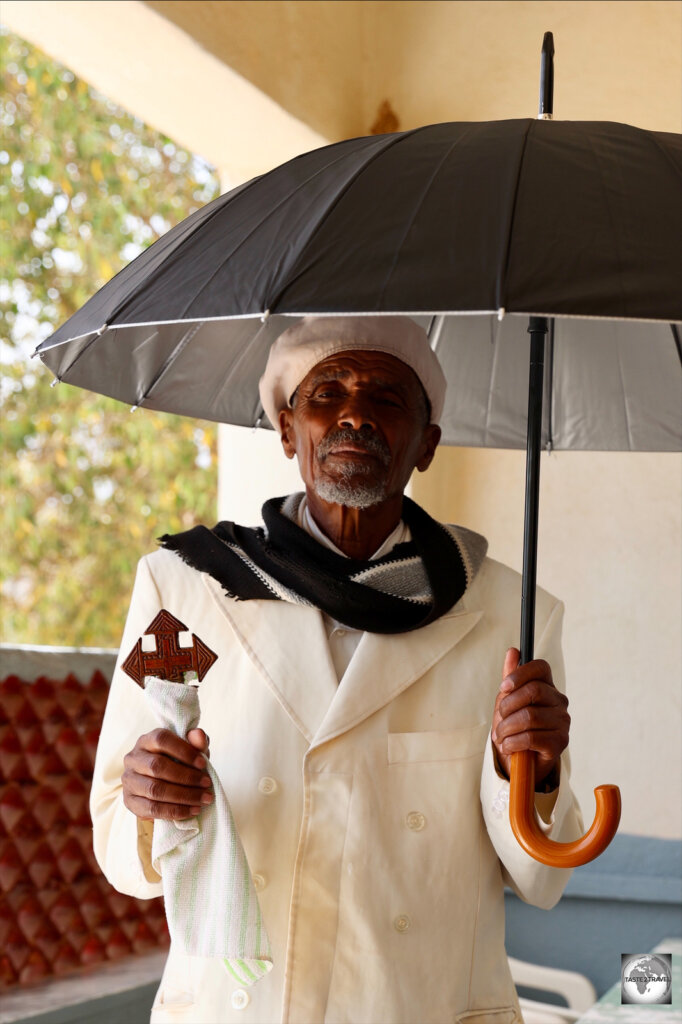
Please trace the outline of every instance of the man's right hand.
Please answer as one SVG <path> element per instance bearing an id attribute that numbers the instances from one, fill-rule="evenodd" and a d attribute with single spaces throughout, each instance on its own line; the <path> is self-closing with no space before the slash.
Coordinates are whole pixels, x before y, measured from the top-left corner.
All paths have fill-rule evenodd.
<path id="1" fill-rule="evenodd" d="M 202 729 L 189 730 L 186 741 L 169 730 L 158 729 L 140 737 L 135 746 L 124 758 L 124 772 L 122 776 L 124 805 L 142 820 L 167 819 L 184 819 L 196 816 L 205 805 L 213 801 L 210 778 L 205 770 L 206 760 L 209 754 L 209 739 Z"/>

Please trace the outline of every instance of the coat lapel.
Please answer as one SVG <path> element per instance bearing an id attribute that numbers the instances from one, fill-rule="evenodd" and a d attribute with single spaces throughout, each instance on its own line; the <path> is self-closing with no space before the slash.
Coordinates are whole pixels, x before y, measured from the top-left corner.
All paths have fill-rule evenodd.
<path id="1" fill-rule="evenodd" d="M 314 736 L 313 745 L 317 746 L 352 728 L 387 704 L 420 678 L 465 636 L 477 623 L 484 614 L 480 611 L 467 611 L 460 602 L 455 610 L 423 628 L 408 633 L 389 635 L 366 633 L 363 636 L 323 720 Z"/>
<path id="2" fill-rule="evenodd" d="M 202 574 L 203 580 L 221 613 L 229 622 L 238 640 L 274 695 L 306 740 L 310 743 L 337 692 L 338 685 L 321 614 L 317 609 L 285 602 L 256 600 L 234 601 L 226 598 L 219 582 L 207 574 Z"/>
<path id="3" fill-rule="evenodd" d="M 469 611 L 463 598 L 452 611 L 425 627 L 408 633 L 388 635 L 365 633 L 340 684 L 332 662 L 322 616 L 319 610 L 282 601 L 227 601 L 219 583 L 207 574 L 201 575 L 220 611 L 229 622 L 243 648 L 283 708 L 310 745 L 317 746 L 352 728 L 392 700 L 416 681 L 473 629 L 483 615 L 482 611 Z"/>

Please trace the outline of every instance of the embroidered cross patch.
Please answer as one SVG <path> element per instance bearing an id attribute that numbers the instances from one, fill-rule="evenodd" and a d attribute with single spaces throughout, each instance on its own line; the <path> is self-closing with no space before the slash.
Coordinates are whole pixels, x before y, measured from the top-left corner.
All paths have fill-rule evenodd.
<path id="1" fill-rule="evenodd" d="M 194 672 L 200 682 L 217 659 L 217 655 L 208 648 L 196 635 L 192 633 L 192 646 L 182 648 L 179 644 L 179 632 L 187 631 L 187 627 L 166 610 L 162 609 L 145 631 L 145 635 L 155 635 L 157 648 L 153 651 L 143 651 L 141 636 L 121 667 L 136 682 L 142 686 L 145 676 L 155 676 L 172 682 L 183 683 L 185 672 Z"/>

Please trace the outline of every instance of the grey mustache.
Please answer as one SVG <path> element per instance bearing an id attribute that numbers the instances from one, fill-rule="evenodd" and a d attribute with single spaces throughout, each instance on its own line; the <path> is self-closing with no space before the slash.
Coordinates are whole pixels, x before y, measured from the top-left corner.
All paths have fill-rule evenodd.
<path id="1" fill-rule="evenodd" d="M 346 428 L 334 432 L 322 440 L 316 448 L 317 459 L 323 459 L 342 443 L 351 443 L 362 448 L 370 454 L 375 456 L 385 465 L 390 464 L 390 449 L 376 434 L 368 435 L 360 431 L 356 431 L 351 428 Z"/>

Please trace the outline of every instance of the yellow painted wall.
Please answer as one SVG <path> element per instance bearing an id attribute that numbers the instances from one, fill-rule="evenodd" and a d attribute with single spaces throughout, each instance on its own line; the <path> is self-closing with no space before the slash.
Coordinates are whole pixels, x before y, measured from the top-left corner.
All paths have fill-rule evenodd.
<path id="1" fill-rule="evenodd" d="M 361 134 L 367 130 L 362 123 L 363 102 L 362 47 L 362 0 L 328 0 L 324 2 L 300 2 L 290 0 L 146 0 L 148 6 L 191 35 L 194 40 L 276 101 L 279 105 L 326 137 L 334 140 Z"/>
<path id="2" fill-rule="evenodd" d="M 369 132 L 384 99 L 390 101 L 403 129 L 444 120 L 471 120 L 534 116 L 537 111 L 540 48 L 544 31 L 554 31 L 556 44 L 556 114 L 565 119 L 619 120 L 659 130 L 678 131 L 682 113 L 680 81 L 682 5 L 672 0 L 448 0 L 147 0 L 146 5 L 186 32 L 198 43 L 319 133 L 333 141 Z"/>
<path id="3" fill-rule="evenodd" d="M 404 128 L 446 120 L 482 120 L 533 116 L 537 114 L 540 48 L 545 30 L 555 33 L 555 114 L 562 119 L 623 121 L 656 130 L 679 131 L 682 117 L 681 65 L 682 61 L 682 4 L 668 0 L 478 0 L 466 2 L 371 0 L 363 6 L 365 39 L 372 56 L 365 69 L 365 113 L 373 112 L 382 98 L 389 98 Z"/>

